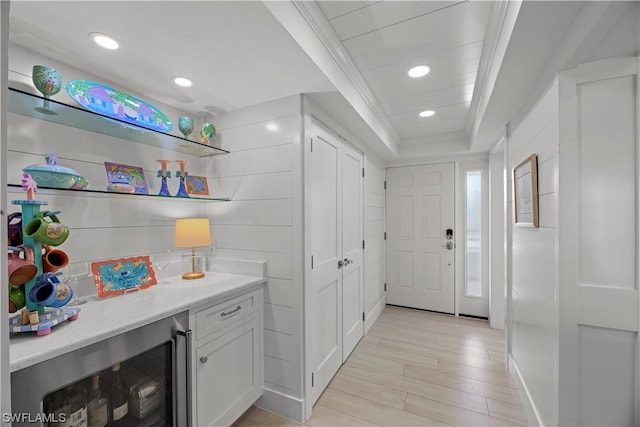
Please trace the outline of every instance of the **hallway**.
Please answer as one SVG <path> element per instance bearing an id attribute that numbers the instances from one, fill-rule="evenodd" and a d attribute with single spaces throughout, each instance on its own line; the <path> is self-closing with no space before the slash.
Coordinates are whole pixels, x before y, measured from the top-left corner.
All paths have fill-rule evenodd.
<path id="1" fill-rule="evenodd" d="M 369 425 L 420 426 L 441 425 L 464 426 L 503 426 L 528 425 L 515 388 L 504 367 L 504 341 L 502 331 L 492 330 L 485 321 L 388 306 L 366 336 L 359 343 L 347 361 L 341 368 L 316 404 L 306 426 L 330 425 L 337 426 Z M 292 422 L 257 408 L 251 408 L 235 426 L 241 427 L 297 425 Z"/>

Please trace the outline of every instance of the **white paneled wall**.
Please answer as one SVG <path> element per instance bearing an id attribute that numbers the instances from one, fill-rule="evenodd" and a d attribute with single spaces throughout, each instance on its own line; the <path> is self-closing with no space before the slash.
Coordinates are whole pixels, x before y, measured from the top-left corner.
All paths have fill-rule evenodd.
<path id="1" fill-rule="evenodd" d="M 384 188 L 385 174 L 385 169 L 377 164 L 371 157 L 367 156 L 365 163 L 364 198 L 365 207 L 364 214 L 364 236 L 366 244 L 364 254 L 364 299 L 365 321 L 365 333 L 368 331 L 385 305 L 385 243 L 384 237 L 385 225 L 385 192 Z"/>
<path id="2" fill-rule="evenodd" d="M 528 393 L 535 412 L 543 425 L 554 425 L 557 419 L 557 407 L 556 366 L 558 351 L 558 322 L 556 262 L 557 206 L 556 198 L 558 150 L 558 90 L 556 82 L 516 128 L 507 137 L 508 209 L 513 213 L 513 194 L 512 171 L 514 167 L 534 153 L 538 155 L 538 175 L 540 228 L 516 226 L 511 219 L 510 229 L 512 244 L 508 249 L 511 253 L 511 279 L 509 292 L 510 312 L 510 334 L 511 346 L 510 359 Z"/>
<path id="3" fill-rule="evenodd" d="M 301 213 L 301 159 L 299 144 L 301 128 L 299 95 L 251 107 L 216 117 L 217 139 L 220 147 L 229 150 L 231 154 L 210 159 L 206 174 L 214 194 L 231 197 L 231 202 L 208 205 L 206 209 L 207 216 L 211 217 L 217 255 L 225 257 L 267 261 L 268 284 L 265 291 L 265 396 L 259 404 L 275 411 L 282 411 L 286 400 L 300 401 L 302 397 L 302 324 L 301 303 L 302 299 L 301 258 L 302 232 Z"/>

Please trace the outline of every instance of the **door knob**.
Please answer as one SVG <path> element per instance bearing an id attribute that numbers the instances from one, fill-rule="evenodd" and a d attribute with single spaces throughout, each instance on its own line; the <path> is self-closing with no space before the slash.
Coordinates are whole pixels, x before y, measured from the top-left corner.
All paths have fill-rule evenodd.
<path id="1" fill-rule="evenodd" d="M 343 268 L 345 264 L 344 265 L 344 260 L 339 260 L 338 263 L 338 269 L 339 269 Z"/>
<path id="2" fill-rule="evenodd" d="M 447 250 L 451 250 L 455 247 L 454 246 L 453 242 L 447 242 L 445 246 Z"/>
<path id="3" fill-rule="evenodd" d="M 200 356 L 200 361 L 202 364 L 206 364 L 208 361 L 208 357 L 206 356 L 202 356 L 201 358 Z"/>

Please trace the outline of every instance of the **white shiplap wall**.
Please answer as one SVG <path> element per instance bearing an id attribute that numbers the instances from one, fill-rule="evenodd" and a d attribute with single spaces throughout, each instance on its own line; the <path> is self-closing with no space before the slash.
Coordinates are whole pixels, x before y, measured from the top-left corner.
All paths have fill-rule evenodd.
<path id="1" fill-rule="evenodd" d="M 61 210 L 60 221 L 70 227 L 70 237 L 60 248 L 69 254 L 71 262 L 87 261 L 153 253 L 173 246 L 175 218 L 204 215 L 204 204 L 192 201 L 111 194 L 107 195 L 43 191 L 37 192 L 37 198 L 48 201 L 47 210 Z M 46 152 L 56 152 L 59 165 L 72 168 L 90 181 L 90 189 L 106 190 L 107 180 L 104 165 L 105 161 L 143 167 L 150 194 L 157 194 L 161 185 L 155 174 L 160 167 L 155 159 L 190 160 L 187 171 L 194 175 L 203 175 L 204 159 L 81 130 L 16 114 L 8 113 L 7 170 L 8 182 L 19 184 L 23 167 L 32 164 L 43 164 Z M 31 82 L 31 68 L 33 64 L 43 64 L 59 69 L 64 83 L 74 79 L 97 79 L 75 68 L 10 44 L 9 61 L 9 86 L 37 93 Z M 162 110 L 175 122 L 182 113 L 155 101 L 147 100 Z M 88 277 L 82 284 L 79 294 L 96 293 L 92 281 Z M 181 269 L 179 252 L 175 251 L 173 264 L 168 272 L 177 274 Z M 53 98 L 72 105 L 76 104 L 63 89 Z M 24 192 L 9 192 L 8 200 L 25 199 Z M 170 192 L 175 195 L 179 181 L 174 178 L 169 181 Z M 18 211 L 20 207 L 9 204 L 9 212 Z M 179 168 L 174 162 L 170 167 L 172 174 Z M 109 82 L 105 82 L 126 91 L 127 89 Z M 172 132 L 179 133 L 176 127 Z"/>
<path id="2" fill-rule="evenodd" d="M 554 83 L 537 104 L 510 134 L 507 139 L 508 206 L 510 222 L 511 246 L 507 248 L 511 257 L 511 272 L 508 287 L 508 298 L 510 305 L 510 361 L 525 388 L 537 417 L 545 425 L 554 425 L 557 418 L 557 390 L 558 322 L 556 263 L 557 227 L 558 223 L 557 206 L 557 172 L 559 135 L 558 124 L 558 83 Z M 513 168 L 534 153 L 538 155 L 539 228 L 522 227 L 513 224 Z"/>
<path id="3" fill-rule="evenodd" d="M 265 394 L 258 405 L 283 413 L 293 403 L 301 401 L 303 396 L 302 379 L 302 234 L 302 204 L 300 135 L 301 131 L 300 95 L 250 107 L 216 117 L 219 147 L 229 150 L 231 154 L 210 159 L 207 171 L 213 191 L 231 198 L 232 202 L 208 205 L 206 211 L 212 219 L 217 255 L 225 257 L 267 261 L 268 284 L 265 290 Z"/>

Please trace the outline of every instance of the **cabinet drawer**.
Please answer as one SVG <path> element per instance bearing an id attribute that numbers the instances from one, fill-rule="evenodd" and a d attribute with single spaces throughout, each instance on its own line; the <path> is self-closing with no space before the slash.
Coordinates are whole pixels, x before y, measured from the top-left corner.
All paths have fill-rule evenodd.
<path id="1" fill-rule="evenodd" d="M 260 291 L 258 290 L 243 295 L 200 311 L 196 312 L 196 341 L 211 334 L 216 332 L 227 325 L 247 317 L 259 310 L 260 298 Z"/>

